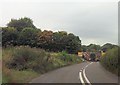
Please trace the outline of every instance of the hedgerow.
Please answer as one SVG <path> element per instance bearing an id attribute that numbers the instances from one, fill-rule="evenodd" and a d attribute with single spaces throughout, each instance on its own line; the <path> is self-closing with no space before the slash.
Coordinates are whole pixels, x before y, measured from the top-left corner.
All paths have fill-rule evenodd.
<path id="1" fill-rule="evenodd" d="M 120 50 L 117 50 L 120 48 L 117 47 L 112 49 L 111 49 L 107 51 L 105 55 L 101 58 L 101 64 L 108 70 L 120 76 L 119 70 L 120 68 L 118 61 L 120 59 L 120 55 L 117 53 L 120 53 Z"/>

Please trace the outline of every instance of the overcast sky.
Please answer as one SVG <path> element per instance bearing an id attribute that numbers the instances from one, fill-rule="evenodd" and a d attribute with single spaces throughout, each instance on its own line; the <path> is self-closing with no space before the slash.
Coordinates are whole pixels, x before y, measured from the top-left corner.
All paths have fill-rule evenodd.
<path id="1" fill-rule="evenodd" d="M 65 31 L 73 33 L 78 36 L 79 36 L 83 44 L 87 45 L 91 43 L 102 45 L 109 42 L 110 43 L 117 44 L 118 42 L 118 5 L 117 0 L 75 0 L 50 0 L 6 0 L 0 0 L 0 17 L 1 15 L 0 22 L 0 26 L 6 26 L 6 24 L 12 19 L 10 18 L 18 19 L 22 17 L 28 17 L 32 19 L 36 27 L 41 29 L 43 30 L 62 31 L 60 30 Z"/>

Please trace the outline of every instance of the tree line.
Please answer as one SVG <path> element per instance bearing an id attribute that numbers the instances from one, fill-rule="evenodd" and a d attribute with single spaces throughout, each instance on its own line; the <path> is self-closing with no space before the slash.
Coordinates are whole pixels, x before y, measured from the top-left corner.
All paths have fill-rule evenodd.
<path id="1" fill-rule="evenodd" d="M 81 45 L 81 41 L 78 36 L 77 36 L 72 33 L 67 33 L 66 31 L 62 31 L 54 32 L 50 30 L 49 31 L 47 30 L 41 31 L 41 29 L 39 29 L 34 25 L 32 20 L 30 18 L 24 17 L 25 18 L 15 19 L 11 19 L 11 20 L 7 25 L 7 27 L 2 27 L 2 32 L 1 29 L 0 30 L 0 34 L 2 33 L 2 45 L 3 47 L 10 46 L 18 46 L 25 45 L 23 46 L 29 45 L 31 47 L 35 47 L 44 49 L 48 51 L 60 52 L 64 50 L 68 52 L 69 53 L 77 53 L 79 51 L 93 51 L 97 50 L 96 51 L 100 50 L 107 51 L 109 49 L 111 49 L 117 46 L 110 43 L 107 43 L 102 46 L 94 44 L 91 44 L 87 46 L 85 45 Z M 1 41 L 1 37 L 0 39 Z"/>
<path id="2" fill-rule="evenodd" d="M 116 45 L 109 43 L 107 43 L 103 45 L 102 46 L 94 44 L 84 45 L 81 46 L 82 51 L 84 52 L 87 51 L 91 51 L 89 52 L 93 51 L 96 51 L 103 50 L 101 51 L 105 52 L 111 49 L 118 47 L 118 45 Z"/>
<path id="3" fill-rule="evenodd" d="M 11 19 L 11 20 L 7 25 L 7 27 L 2 27 L 2 45 L 3 47 L 12 46 L 19 46 L 23 45 L 25 46 L 27 45 L 31 47 L 41 48 L 46 50 L 48 51 L 52 51 L 56 52 L 65 50 L 66 51 L 69 53 L 77 53 L 81 48 L 81 41 L 78 36 L 77 36 L 72 33 L 68 33 L 64 31 L 60 31 L 56 32 L 46 30 L 42 31 L 35 26 L 34 26 L 33 22 L 30 18 L 24 17 L 25 18 L 15 19 Z"/>

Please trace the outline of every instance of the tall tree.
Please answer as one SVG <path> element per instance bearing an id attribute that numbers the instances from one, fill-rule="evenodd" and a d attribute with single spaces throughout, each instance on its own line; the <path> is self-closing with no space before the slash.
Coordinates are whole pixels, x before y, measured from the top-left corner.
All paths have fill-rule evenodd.
<path id="1" fill-rule="evenodd" d="M 91 44 L 87 46 L 89 51 L 96 51 L 100 50 L 100 45 L 92 44 Z"/>
<path id="2" fill-rule="evenodd" d="M 53 40 L 52 37 L 53 37 L 53 33 L 54 32 L 45 30 L 42 32 L 38 33 L 37 38 L 37 45 L 42 48 L 47 49 L 51 49 L 51 44 Z"/>
<path id="3" fill-rule="evenodd" d="M 19 41 L 18 39 L 19 43 L 17 44 L 22 45 L 28 45 L 34 47 L 36 46 L 37 42 L 37 33 L 41 30 L 30 28 L 26 27 L 28 28 L 25 28 L 21 31 L 19 37 Z"/>
<path id="4" fill-rule="evenodd" d="M 76 53 L 80 50 L 81 46 L 81 41 L 78 36 L 75 36 L 75 35 L 71 33 L 67 35 L 63 40 L 64 40 L 65 48 L 67 51 L 67 52 L 72 53 Z"/>
<path id="5" fill-rule="evenodd" d="M 17 43 L 18 33 L 16 29 L 12 27 L 4 27 L 6 28 L 2 28 L 2 44 L 3 46 L 10 45 L 16 45 Z"/>
<path id="6" fill-rule="evenodd" d="M 67 35 L 67 32 L 63 31 L 57 31 L 59 32 L 54 32 L 53 35 L 53 40 L 54 50 L 58 51 L 62 51 L 65 50 L 65 44 L 64 39 Z"/>
<path id="7" fill-rule="evenodd" d="M 23 18 L 21 18 L 17 20 L 18 19 L 11 19 L 11 21 L 6 25 L 9 27 L 13 27 L 17 29 L 19 31 L 20 31 L 25 28 L 28 27 L 33 28 L 37 28 L 33 25 L 33 21 L 29 18 L 25 17 Z"/>
<path id="8" fill-rule="evenodd" d="M 114 45 L 110 43 L 108 43 L 104 44 L 101 48 L 101 50 L 106 51 L 109 49 L 111 49 L 117 47 L 117 45 Z"/>

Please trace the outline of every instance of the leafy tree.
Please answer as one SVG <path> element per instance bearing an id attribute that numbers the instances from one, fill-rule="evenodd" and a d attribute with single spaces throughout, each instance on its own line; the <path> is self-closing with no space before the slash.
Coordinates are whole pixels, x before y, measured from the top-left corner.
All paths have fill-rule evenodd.
<path id="1" fill-rule="evenodd" d="M 75 34 L 69 33 L 71 34 L 68 34 L 64 40 L 65 42 L 64 41 L 65 47 L 65 49 L 70 53 L 76 53 L 80 50 L 81 46 L 81 41 L 78 36 L 73 35 Z"/>
<path id="2" fill-rule="evenodd" d="M 17 36 L 18 33 L 16 29 L 12 27 L 4 27 L 6 28 L 2 28 L 2 44 L 3 46 L 10 45 L 16 45 L 17 43 L 18 34 Z"/>
<path id="3" fill-rule="evenodd" d="M 114 45 L 110 43 L 108 43 L 104 44 L 101 48 L 101 50 L 105 51 L 105 52 L 110 49 L 117 47 L 117 45 Z"/>
<path id="4" fill-rule="evenodd" d="M 29 18 L 25 17 L 23 18 L 21 18 L 17 20 L 18 19 L 11 19 L 11 21 L 6 25 L 9 27 L 13 27 L 17 29 L 19 31 L 20 31 L 25 28 L 28 27 L 33 28 L 37 28 L 33 25 L 33 21 Z"/>
<path id="5" fill-rule="evenodd" d="M 32 28 L 27 28 L 29 27 L 25 28 L 20 32 L 19 39 L 18 38 L 19 43 L 17 44 L 22 45 L 28 45 L 34 47 L 36 46 L 37 42 L 37 34 L 40 30 Z"/>
<path id="6" fill-rule="evenodd" d="M 82 45 L 81 48 L 83 52 L 86 52 L 88 48 L 86 45 Z"/>
<path id="7" fill-rule="evenodd" d="M 40 47 L 46 49 L 51 49 L 51 44 L 53 40 L 52 37 L 53 37 L 53 33 L 54 32 L 45 30 L 42 32 L 38 33 L 37 40 L 38 44 L 37 42 L 38 47 Z"/>
<path id="8" fill-rule="evenodd" d="M 61 31 L 53 33 L 53 40 L 54 50 L 58 51 L 62 51 L 65 50 L 65 44 L 64 40 L 65 42 L 64 38 L 67 36 L 67 32 L 63 31 Z"/>
<path id="9" fill-rule="evenodd" d="M 87 46 L 89 51 L 96 51 L 100 50 L 100 45 L 92 44 L 91 44 Z"/>
<path id="10" fill-rule="evenodd" d="M 81 46 L 81 41 L 78 39 L 80 38 L 71 33 L 69 34 L 67 34 L 67 32 L 62 31 L 60 32 L 56 32 L 53 34 L 53 38 L 54 46 L 55 50 L 60 51 L 66 50 L 67 52 L 72 53 L 77 53 L 78 49 L 79 51 Z"/>

